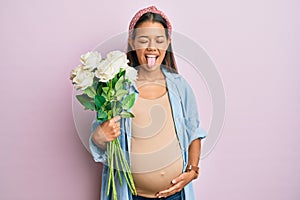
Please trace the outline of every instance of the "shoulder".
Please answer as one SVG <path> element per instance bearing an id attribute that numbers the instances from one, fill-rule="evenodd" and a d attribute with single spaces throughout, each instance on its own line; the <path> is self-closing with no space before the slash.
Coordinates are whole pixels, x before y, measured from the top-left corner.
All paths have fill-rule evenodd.
<path id="1" fill-rule="evenodd" d="M 185 78 L 180 74 L 172 72 L 165 68 L 162 68 L 163 71 L 165 76 L 166 76 L 167 79 L 177 84 L 185 86 L 189 86 L 189 85 Z"/>
<path id="2" fill-rule="evenodd" d="M 192 92 L 191 86 L 190 85 L 186 79 L 180 74 L 171 72 L 166 69 L 163 68 L 163 71 L 166 77 L 166 79 L 175 85 L 179 92 L 183 92 L 188 93 Z"/>

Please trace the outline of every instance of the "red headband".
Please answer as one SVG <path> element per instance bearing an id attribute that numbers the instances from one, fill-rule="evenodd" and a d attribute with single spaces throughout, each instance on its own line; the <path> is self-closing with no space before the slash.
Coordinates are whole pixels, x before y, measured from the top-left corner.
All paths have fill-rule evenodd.
<path id="1" fill-rule="evenodd" d="M 152 6 L 145 8 L 137 12 L 135 15 L 132 19 L 129 26 L 129 37 L 131 37 L 132 36 L 134 27 L 139 19 L 140 19 L 140 17 L 146 13 L 151 12 L 151 13 L 155 13 L 160 15 L 164 18 L 167 23 L 168 33 L 170 38 L 171 38 L 172 28 L 171 24 L 169 20 L 165 14 L 162 11 L 158 10 L 155 6 Z"/>

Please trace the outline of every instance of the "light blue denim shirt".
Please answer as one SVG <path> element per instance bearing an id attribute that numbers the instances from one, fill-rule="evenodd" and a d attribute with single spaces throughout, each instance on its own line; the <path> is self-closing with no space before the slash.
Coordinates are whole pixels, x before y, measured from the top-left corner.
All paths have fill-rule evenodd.
<path id="1" fill-rule="evenodd" d="M 184 78 L 179 74 L 173 73 L 162 67 L 162 70 L 165 76 L 170 101 L 176 132 L 182 152 L 183 162 L 183 171 L 185 170 L 188 163 L 188 150 L 190 143 L 194 140 L 199 138 L 202 139 L 206 137 L 206 131 L 200 127 L 200 122 L 194 94 L 191 88 Z M 94 144 L 90 136 L 89 143 L 90 149 L 95 162 L 101 162 L 103 165 L 101 195 L 101 200 L 109 200 L 112 198 L 106 195 L 108 182 L 108 170 L 106 152 Z M 129 164 L 129 151 L 131 144 L 131 118 L 122 118 L 120 122 L 121 126 L 121 133 L 118 138 L 123 149 L 128 162 Z M 131 193 L 126 183 L 125 177 L 122 175 L 122 186 L 120 184 L 116 173 L 115 176 L 117 190 L 117 195 L 119 200 L 132 200 Z M 192 183 L 190 183 L 184 187 L 184 192 L 182 198 L 184 200 L 194 200 L 194 193 Z M 94 120 L 92 127 L 92 133 L 102 123 Z M 136 92 L 136 100 L 139 93 L 135 86 L 131 86 L 130 92 Z"/>

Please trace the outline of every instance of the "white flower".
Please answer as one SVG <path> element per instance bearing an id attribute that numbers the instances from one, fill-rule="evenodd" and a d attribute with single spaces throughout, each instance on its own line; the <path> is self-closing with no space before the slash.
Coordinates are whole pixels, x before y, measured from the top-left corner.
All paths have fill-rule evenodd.
<path id="1" fill-rule="evenodd" d="M 113 51 L 109 53 L 108 53 L 106 59 L 101 61 L 97 68 L 96 72 L 95 70 L 95 76 L 100 79 L 98 80 L 101 82 L 107 82 L 113 78 L 114 78 L 115 75 L 119 73 L 120 69 L 129 66 L 127 65 L 128 61 L 126 55 L 126 54 L 120 51 Z"/>
<path id="2" fill-rule="evenodd" d="M 123 68 L 128 66 L 128 64 L 126 64 L 130 61 L 127 58 L 126 54 L 124 52 L 118 51 L 112 51 L 107 54 L 107 58 L 111 63 L 115 63 L 113 64 L 120 67 L 118 68 Z"/>
<path id="3" fill-rule="evenodd" d="M 76 89 L 85 90 L 85 89 L 93 84 L 94 73 L 89 71 L 90 70 L 79 69 L 77 72 L 76 76 L 74 77 L 73 82 L 75 86 Z"/>
<path id="4" fill-rule="evenodd" d="M 78 71 L 83 69 L 83 66 L 82 65 L 78 65 L 77 67 L 72 70 L 70 76 L 70 81 L 71 79 L 73 83 L 73 80 L 76 76 L 78 72 Z"/>
<path id="5" fill-rule="evenodd" d="M 91 71 L 96 68 L 99 64 L 101 60 L 101 54 L 96 51 L 92 52 L 88 52 L 85 54 L 81 56 L 81 62 L 83 65 L 83 69 L 85 69 Z"/>
<path id="6" fill-rule="evenodd" d="M 137 70 L 132 67 L 128 67 L 124 70 L 126 70 L 125 74 L 125 78 L 127 79 L 131 82 L 135 82 L 137 78 Z"/>

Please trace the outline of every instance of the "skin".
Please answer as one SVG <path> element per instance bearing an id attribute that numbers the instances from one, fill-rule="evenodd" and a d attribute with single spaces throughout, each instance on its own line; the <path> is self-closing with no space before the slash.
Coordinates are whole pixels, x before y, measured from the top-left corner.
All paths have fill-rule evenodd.
<path id="1" fill-rule="evenodd" d="M 131 48 L 135 50 L 137 55 L 138 60 L 140 65 L 138 69 L 138 79 L 144 79 L 149 80 L 164 79 L 164 75 L 160 69 L 160 66 L 165 56 L 167 48 L 171 40 L 166 37 L 165 31 L 163 26 L 159 23 L 146 21 L 138 26 L 136 30 L 136 36 L 134 40 L 130 38 L 128 41 L 131 46 Z M 148 67 L 146 56 L 148 55 L 153 55 L 157 56 L 156 62 L 154 67 Z"/>
<path id="2" fill-rule="evenodd" d="M 150 81 L 165 78 L 160 68 L 162 62 L 166 53 L 166 50 L 171 41 L 170 39 L 166 37 L 164 28 L 161 23 L 147 21 L 142 23 L 137 27 L 135 40 L 129 39 L 128 41 L 134 51 L 135 49 L 140 65 L 138 69 L 138 80 L 146 80 Z M 106 149 L 106 143 L 115 139 L 120 135 L 120 123 L 117 121 L 121 118 L 117 116 L 101 124 L 95 131 L 92 138 L 95 144 L 97 144 L 101 149 Z M 170 196 L 180 191 L 197 176 L 196 172 L 191 171 L 189 172 L 184 172 L 180 175 L 171 181 L 172 185 L 169 189 L 157 192 L 157 197 L 161 198 Z M 157 85 L 145 86 L 139 90 L 140 96 L 146 98 L 156 98 L 161 96 L 166 92 L 167 88 Z M 197 139 L 192 141 L 189 148 L 188 164 L 198 166 L 200 158 L 201 140 Z M 155 64 L 152 68 L 148 66 L 146 56 L 149 55 L 153 55 L 157 56 Z"/>
<path id="3" fill-rule="evenodd" d="M 188 172 L 184 172 L 180 175 L 179 176 L 174 178 L 171 182 L 174 185 L 169 188 L 165 190 L 161 191 L 157 193 L 157 197 L 161 198 L 164 197 L 164 198 L 174 194 L 177 192 L 181 191 L 184 187 L 194 179 L 198 176 L 197 175 L 196 172 L 192 171 Z M 198 166 L 198 165 L 200 158 L 201 140 L 199 139 L 195 139 L 197 140 L 192 141 L 189 147 L 189 150 L 188 163 L 194 166 Z"/>
<path id="4" fill-rule="evenodd" d="M 97 127 L 92 136 L 92 139 L 95 144 L 104 150 L 106 150 L 106 143 L 112 141 L 120 135 L 120 124 L 119 119 L 120 121 L 120 116 L 115 116 L 115 117 L 102 123 L 101 125 Z"/>

